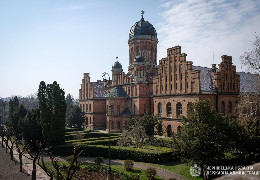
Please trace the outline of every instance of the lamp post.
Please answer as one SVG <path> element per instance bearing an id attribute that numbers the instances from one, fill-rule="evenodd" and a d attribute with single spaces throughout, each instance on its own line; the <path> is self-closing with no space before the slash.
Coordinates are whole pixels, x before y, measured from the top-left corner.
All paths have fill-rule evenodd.
<path id="1" fill-rule="evenodd" d="M 110 180 L 111 178 L 111 156 L 110 158 L 111 154 L 111 111 L 110 98 L 110 94 L 109 96 L 110 91 L 108 91 L 108 97 L 107 95 L 108 99 L 108 125 L 109 141 L 109 174 L 107 179 Z M 104 84 L 105 88 L 109 86 L 110 81 L 110 77 L 108 73 L 104 72 L 102 77 L 103 77 Z M 107 84 L 107 81 L 106 76 L 108 76 L 109 79 Z"/>

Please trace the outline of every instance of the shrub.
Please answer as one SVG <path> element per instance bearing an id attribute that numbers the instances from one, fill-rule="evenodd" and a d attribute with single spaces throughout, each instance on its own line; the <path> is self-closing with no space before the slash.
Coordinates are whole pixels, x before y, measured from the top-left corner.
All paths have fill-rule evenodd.
<path id="1" fill-rule="evenodd" d="M 156 174 L 156 169 L 152 167 L 150 167 L 146 169 L 146 173 L 147 177 L 149 180 L 153 180 L 155 178 Z"/>
<path id="2" fill-rule="evenodd" d="M 141 149 L 134 148 L 128 147 L 123 147 L 111 146 L 111 158 L 124 160 L 127 159 L 131 159 L 135 161 L 140 161 L 144 162 L 153 163 L 168 162 L 173 160 L 177 157 L 169 150 L 161 148 L 157 149 L 159 148 L 153 147 L 157 150 Z M 83 153 L 82 155 L 86 156 L 97 157 L 101 155 L 106 158 L 108 158 L 108 154 L 109 148 L 108 146 L 100 145 L 86 145 L 82 144 L 81 149 L 82 151 L 83 149 Z M 71 155 L 73 148 L 73 144 L 64 144 L 66 145 L 62 145 L 54 147 L 53 152 L 56 155 L 62 156 L 66 156 Z"/>
<path id="3" fill-rule="evenodd" d="M 124 162 L 124 166 L 127 171 L 129 171 L 133 169 L 134 162 L 132 161 L 134 160 L 125 160 Z"/>
<path id="4" fill-rule="evenodd" d="M 95 162 L 97 165 L 102 165 L 100 164 L 104 163 L 103 157 L 96 157 Z"/>

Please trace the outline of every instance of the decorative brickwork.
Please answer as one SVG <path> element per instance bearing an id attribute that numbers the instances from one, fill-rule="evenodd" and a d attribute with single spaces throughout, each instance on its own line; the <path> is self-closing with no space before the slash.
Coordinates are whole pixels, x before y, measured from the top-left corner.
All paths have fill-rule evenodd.
<path id="1" fill-rule="evenodd" d="M 144 21 L 143 14 L 141 20 L 135 23 L 130 30 L 128 43 L 129 47 L 129 64 L 127 73 L 123 72 L 122 66 L 117 59 L 112 68 L 112 80 L 107 80 L 94 82 L 90 82 L 89 74 L 85 72 L 79 92 L 79 97 L 80 101 L 79 105 L 86 114 L 87 121 L 86 122 L 87 126 L 94 129 L 103 128 L 107 130 L 110 122 L 112 132 L 122 132 L 129 122 L 131 117 L 140 117 L 146 114 L 157 115 L 162 124 L 163 132 L 164 136 L 171 136 L 179 131 L 182 125 L 181 120 L 182 116 L 187 116 L 188 111 L 190 104 L 200 100 L 209 100 L 210 104 L 221 114 L 226 115 L 236 115 L 240 91 L 247 92 L 251 91 L 255 83 L 260 83 L 260 79 L 259 75 L 253 75 L 246 73 L 236 73 L 236 66 L 232 64 L 232 56 L 222 55 L 222 61 L 217 68 L 215 63 L 211 68 L 197 66 L 193 66 L 193 62 L 186 60 L 187 54 L 181 52 L 181 46 L 177 46 L 167 49 L 167 57 L 160 60 L 157 67 L 157 46 L 158 42 L 156 30 L 148 21 Z"/>

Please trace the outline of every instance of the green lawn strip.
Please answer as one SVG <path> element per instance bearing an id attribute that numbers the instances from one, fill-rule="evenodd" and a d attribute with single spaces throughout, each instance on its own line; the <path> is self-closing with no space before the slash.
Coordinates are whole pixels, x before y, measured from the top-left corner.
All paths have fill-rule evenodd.
<path id="1" fill-rule="evenodd" d="M 112 173 L 112 174 L 117 175 L 118 175 L 124 179 L 132 179 L 138 175 L 139 175 L 141 180 L 146 180 L 147 178 L 144 170 L 135 168 L 133 170 L 129 171 L 127 171 L 125 170 L 123 165 L 111 165 Z M 106 172 L 108 172 L 108 165 L 103 164 L 99 166 L 93 163 L 88 162 L 84 162 L 80 167 L 82 169 L 86 168 L 91 171 L 98 171 L 101 169 Z M 46 162 L 45 161 L 45 165 L 50 173 L 52 173 L 55 177 L 56 175 L 56 171 L 52 165 L 50 161 Z M 63 162 L 58 162 L 60 169 L 63 169 L 69 167 L 69 162 L 65 161 L 61 161 Z M 155 180 L 163 180 L 161 177 L 157 176 L 156 175 Z M 63 173 L 61 174 L 65 175 L 65 173 Z"/>
<path id="2" fill-rule="evenodd" d="M 145 163 L 148 164 L 158 167 L 159 167 L 166 170 L 170 171 L 185 177 L 193 180 L 203 180 L 203 178 L 199 177 L 194 177 L 190 175 L 190 166 L 185 164 L 186 163 L 178 162 L 170 162 L 166 163 L 157 164 L 149 163 Z"/>
<path id="3" fill-rule="evenodd" d="M 131 175 L 135 177 L 138 175 L 139 175 L 141 180 L 147 180 L 147 176 L 146 175 L 145 170 L 140 169 L 136 168 L 132 168 L 134 169 L 130 171 L 126 171 L 123 165 L 111 165 L 111 168 L 114 169 L 115 169 L 120 172 L 124 172 L 123 173 Z M 155 177 L 155 180 L 162 180 L 164 179 L 159 176 L 157 174 Z"/>

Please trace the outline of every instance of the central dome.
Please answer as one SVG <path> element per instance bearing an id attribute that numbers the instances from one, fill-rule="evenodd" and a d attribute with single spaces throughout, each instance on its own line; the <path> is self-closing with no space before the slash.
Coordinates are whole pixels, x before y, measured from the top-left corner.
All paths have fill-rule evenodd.
<path id="1" fill-rule="evenodd" d="M 144 20 L 143 15 L 144 12 L 142 10 L 142 16 L 141 20 L 137 22 L 131 27 L 129 35 L 129 40 L 139 38 L 144 38 L 157 39 L 157 33 L 155 29 L 152 24 L 151 24 L 147 21 Z"/>

